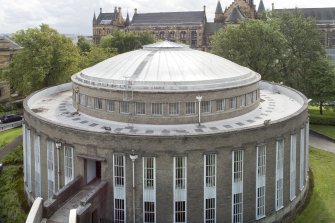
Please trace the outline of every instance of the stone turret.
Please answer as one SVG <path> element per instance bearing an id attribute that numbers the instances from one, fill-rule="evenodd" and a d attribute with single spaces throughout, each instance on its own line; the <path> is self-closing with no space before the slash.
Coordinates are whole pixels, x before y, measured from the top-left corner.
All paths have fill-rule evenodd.
<path id="1" fill-rule="evenodd" d="M 257 13 L 260 14 L 264 13 L 265 11 L 265 7 L 263 1 L 264 0 L 260 0 L 260 3 L 259 4 Z"/>
<path id="2" fill-rule="evenodd" d="M 224 18 L 222 8 L 220 1 L 218 1 L 216 9 L 215 14 L 214 22 L 217 23 L 222 23 L 224 22 Z"/>

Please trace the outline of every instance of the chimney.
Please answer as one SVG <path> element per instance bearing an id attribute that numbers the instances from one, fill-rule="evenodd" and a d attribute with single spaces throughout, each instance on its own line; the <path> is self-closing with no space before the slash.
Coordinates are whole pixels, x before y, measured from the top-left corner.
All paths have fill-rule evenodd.
<path id="1" fill-rule="evenodd" d="M 274 4 L 273 2 L 272 4 L 272 10 L 274 10 L 275 9 Z"/>
<path id="2" fill-rule="evenodd" d="M 206 5 L 203 6 L 203 11 L 206 12 Z"/>
<path id="3" fill-rule="evenodd" d="M 136 16 L 137 12 L 137 8 L 134 9 L 134 13 Z"/>
<path id="4" fill-rule="evenodd" d="M 100 8 L 100 13 L 102 13 L 102 8 Z"/>

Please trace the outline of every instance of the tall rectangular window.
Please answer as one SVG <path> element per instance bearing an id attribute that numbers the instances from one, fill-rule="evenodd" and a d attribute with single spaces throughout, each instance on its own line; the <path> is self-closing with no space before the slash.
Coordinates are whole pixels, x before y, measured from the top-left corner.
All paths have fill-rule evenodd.
<path id="1" fill-rule="evenodd" d="M 129 113 L 129 102 L 127 101 L 120 101 L 120 113 L 127 114 Z"/>
<path id="2" fill-rule="evenodd" d="M 125 156 L 121 154 L 114 154 L 113 157 L 113 182 L 114 204 L 114 222 L 120 223 L 127 222 L 126 219 L 126 203 L 125 205 L 126 200 L 125 179 Z"/>
<path id="3" fill-rule="evenodd" d="M 115 199 L 114 206 L 114 210 L 115 210 L 114 214 L 115 214 L 114 218 L 114 222 L 117 223 L 121 223 L 126 222 L 125 219 L 125 208 L 124 199 Z"/>
<path id="4" fill-rule="evenodd" d="M 55 178 L 54 161 L 54 142 L 49 140 L 47 140 L 47 165 L 48 173 L 47 171 L 48 179 L 48 198 L 51 198 L 53 195 L 55 191 Z"/>
<path id="5" fill-rule="evenodd" d="M 27 136 L 26 131 L 27 133 L 26 125 L 24 124 L 22 124 L 23 141 L 23 159 L 24 175 L 24 182 L 26 185 L 27 181 L 27 140 L 26 138 Z"/>
<path id="6" fill-rule="evenodd" d="M 296 184 L 296 135 L 294 134 L 295 135 L 291 135 L 290 155 L 290 200 L 292 201 L 296 196 L 296 190 L 295 192 Z"/>
<path id="7" fill-rule="evenodd" d="M 187 158 L 183 156 L 181 157 L 174 157 L 174 222 L 187 222 L 187 212 L 186 214 L 187 206 L 187 198 L 186 200 L 187 192 L 186 194 L 187 189 L 187 185 L 186 176 L 187 173 L 186 168 L 187 168 L 186 163 Z"/>
<path id="8" fill-rule="evenodd" d="M 94 108 L 100 110 L 102 109 L 102 99 L 100 98 L 94 98 Z"/>
<path id="9" fill-rule="evenodd" d="M 260 145 L 262 146 L 257 146 L 257 155 L 256 159 L 257 163 L 256 170 L 256 219 L 264 218 L 265 214 L 265 196 L 266 176 L 266 146 L 264 145 Z"/>
<path id="10" fill-rule="evenodd" d="M 111 100 L 107 100 L 106 103 L 108 113 L 109 112 L 114 112 L 115 110 L 115 101 Z"/>
<path id="11" fill-rule="evenodd" d="M 230 109 L 236 109 L 237 107 L 236 97 L 233 97 L 229 99 L 230 107 Z"/>
<path id="12" fill-rule="evenodd" d="M 225 109 L 225 99 L 218 99 L 220 100 L 216 100 L 216 111 L 224 111 Z"/>
<path id="13" fill-rule="evenodd" d="M 74 172 L 73 152 L 73 148 L 69 146 L 64 146 L 64 169 L 65 181 L 65 185 L 67 184 L 74 179 L 74 175 L 73 170 Z"/>
<path id="14" fill-rule="evenodd" d="M 196 114 L 196 102 L 186 102 L 186 114 Z"/>
<path id="15" fill-rule="evenodd" d="M 27 181 L 28 191 L 31 192 L 32 190 L 32 179 L 31 172 L 31 159 L 32 161 L 31 152 L 31 138 L 30 129 L 27 129 L 26 139 L 27 147 Z"/>
<path id="16" fill-rule="evenodd" d="M 305 150 L 306 155 L 305 153 L 306 158 L 305 163 L 306 164 L 305 167 L 305 176 L 307 181 L 308 175 L 309 166 L 308 168 L 309 163 L 308 165 L 309 161 L 309 124 L 307 121 L 306 126 L 306 135 L 305 139 L 306 137 L 305 143 L 306 141 L 305 145 L 306 151 Z"/>
<path id="17" fill-rule="evenodd" d="M 156 185 L 155 178 L 156 180 L 156 175 L 155 171 L 156 167 L 155 157 L 143 157 L 143 219 L 144 217 L 143 222 L 148 223 L 152 223 L 156 222 L 156 191 Z"/>
<path id="18" fill-rule="evenodd" d="M 240 96 L 241 102 L 240 107 L 245 107 L 246 105 L 246 94 Z"/>
<path id="19" fill-rule="evenodd" d="M 114 158 L 114 184 L 115 186 L 119 186 L 123 187 L 125 184 L 124 167 L 125 169 L 124 162 L 124 156 L 120 155 L 115 155 Z"/>
<path id="20" fill-rule="evenodd" d="M 283 206 L 283 176 L 284 156 L 284 140 L 278 140 L 276 143 L 276 190 L 275 197 L 276 195 L 275 204 L 276 210 L 278 210 L 282 208 Z"/>
<path id="21" fill-rule="evenodd" d="M 209 223 L 215 223 L 216 221 L 216 154 L 207 154 L 209 155 L 204 155 L 204 222 Z"/>
<path id="22" fill-rule="evenodd" d="M 235 223 L 242 223 L 243 221 L 243 153 L 244 155 L 243 150 L 232 151 L 232 222 Z"/>
<path id="23" fill-rule="evenodd" d="M 304 186 L 305 174 L 305 162 L 304 164 L 305 156 L 305 128 L 302 128 L 300 131 L 300 179 L 299 184 L 300 190 L 302 190 Z"/>
<path id="24" fill-rule="evenodd" d="M 86 96 L 87 102 L 87 107 L 92 108 L 94 108 L 94 98 L 90 96 Z"/>
<path id="25" fill-rule="evenodd" d="M 145 113 L 145 103 L 141 102 L 136 102 L 135 105 L 135 113 L 139 115 L 144 115 Z"/>
<path id="26" fill-rule="evenodd" d="M 201 104 L 201 112 L 204 113 L 210 113 L 211 111 L 211 106 L 210 101 L 202 101 Z"/>
<path id="27" fill-rule="evenodd" d="M 162 115 L 163 113 L 163 104 L 161 103 L 152 103 L 152 115 Z"/>
<path id="28" fill-rule="evenodd" d="M 79 101 L 80 105 L 87 106 L 87 96 L 83 94 L 80 93 L 79 96 Z"/>
<path id="29" fill-rule="evenodd" d="M 35 197 L 41 197 L 41 173 L 40 156 L 40 136 L 35 134 L 34 141 L 34 146 L 35 164 Z"/>
<path id="30" fill-rule="evenodd" d="M 178 115 L 180 112 L 179 107 L 179 103 L 169 103 L 169 115 Z"/>

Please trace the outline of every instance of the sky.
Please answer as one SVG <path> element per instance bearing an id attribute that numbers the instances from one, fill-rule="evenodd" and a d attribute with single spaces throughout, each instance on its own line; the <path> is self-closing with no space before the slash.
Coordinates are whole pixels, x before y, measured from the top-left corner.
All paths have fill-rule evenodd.
<path id="1" fill-rule="evenodd" d="M 92 20 L 94 11 L 98 14 L 101 7 L 103 12 L 113 12 L 115 6 L 122 8 L 122 13 L 125 18 L 128 11 L 131 19 L 135 8 L 138 8 L 138 13 L 174 11 L 198 11 L 203 10 L 203 5 L 206 5 L 206 13 L 208 21 L 213 21 L 217 0 L 28 0 L 0 0 L 0 34 L 10 34 L 22 29 L 36 27 L 43 23 L 48 24 L 53 28 L 64 34 L 87 35 L 92 35 Z M 272 2 L 276 8 L 295 8 L 293 7 L 306 8 L 335 7 L 335 0 L 320 0 L 316 1 L 306 0 L 263 0 L 266 9 L 271 9 Z M 221 4 L 223 9 L 234 1 L 232 0 L 221 0 Z M 257 9 L 260 0 L 254 0 Z"/>

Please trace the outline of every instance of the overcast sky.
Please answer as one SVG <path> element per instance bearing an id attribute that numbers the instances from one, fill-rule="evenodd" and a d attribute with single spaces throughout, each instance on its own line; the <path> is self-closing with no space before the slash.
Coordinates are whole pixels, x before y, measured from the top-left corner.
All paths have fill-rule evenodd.
<path id="1" fill-rule="evenodd" d="M 61 33 L 66 34 L 71 34 L 92 35 L 92 20 L 94 11 L 98 14 L 101 7 L 104 12 L 113 12 L 115 6 L 121 6 L 124 18 L 128 10 L 132 18 L 134 8 L 138 8 L 138 13 L 172 11 L 198 11 L 203 9 L 204 4 L 207 8 L 206 12 L 208 21 L 212 21 L 214 17 L 214 11 L 218 0 L 117 0 L 27 0 L 0 0 L 0 33 L 12 33 L 18 30 L 36 26 L 45 23 L 56 29 Z M 335 0 L 320 0 L 316 1 L 306 0 L 263 0 L 266 9 L 270 9 L 273 2 L 276 8 L 291 8 L 298 7 L 302 8 L 325 7 L 335 7 Z M 234 0 L 221 0 L 222 7 L 223 9 Z M 255 0 L 256 8 L 261 0 Z"/>

